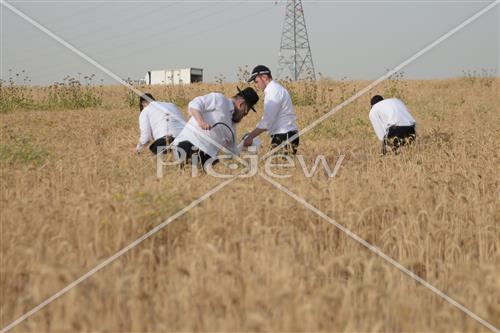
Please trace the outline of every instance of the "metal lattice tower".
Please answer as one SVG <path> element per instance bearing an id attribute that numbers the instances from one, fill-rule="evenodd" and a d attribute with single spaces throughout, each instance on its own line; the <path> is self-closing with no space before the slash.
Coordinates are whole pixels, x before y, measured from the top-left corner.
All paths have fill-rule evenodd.
<path id="1" fill-rule="evenodd" d="M 284 78 L 288 77 L 295 81 L 303 79 L 310 79 L 315 80 L 316 78 L 309 41 L 305 20 L 303 8 L 301 0 L 288 0 L 286 6 L 286 12 L 281 40 L 281 44 L 278 63 L 278 78 Z"/>

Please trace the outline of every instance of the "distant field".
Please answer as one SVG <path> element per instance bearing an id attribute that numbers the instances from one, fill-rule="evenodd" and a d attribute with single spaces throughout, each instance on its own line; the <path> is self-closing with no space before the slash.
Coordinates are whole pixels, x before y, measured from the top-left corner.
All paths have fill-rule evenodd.
<path id="1" fill-rule="evenodd" d="M 476 332 L 488 329 L 429 291 L 258 176 L 238 179 L 98 273 L 15 328 L 17 332 L 74 331 L 341 331 Z M 417 145 L 395 156 L 380 157 L 378 144 L 368 119 L 369 95 L 365 95 L 301 137 L 300 153 L 310 160 L 323 153 L 333 165 L 341 153 L 346 157 L 336 178 L 329 179 L 321 172 L 308 179 L 296 168 L 291 178 L 277 180 L 282 184 L 492 324 L 500 328 L 500 164 L 499 79 L 469 77 L 449 80 L 415 81 L 393 78 L 370 92 L 404 99 L 418 122 Z M 94 87 L 26 88 L 2 85 L 0 162 L 1 176 L 1 269 L 0 285 L 1 327 L 5 326 L 224 180 L 203 175 L 192 179 L 189 173 L 166 167 L 163 179 L 156 178 L 156 161 L 148 154 L 134 155 L 134 148 L 138 138 L 138 99 L 122 87 Z M 315 83 L 289 83 L 301 129 L 365 86 L 367 82 L 322 80 Z M 192 86 L 144 88 L 160 100 L 175 101 L 187 115 L 186 103 L 195 96 L 218 90 L 232 97 L 237 84 L 201 84 Z M 261 102 L 257 113 L 244 118 L 238 136 L 252 129 L 262 114 Z M 268 150 L 269 140 L 263 136 L 263 154 Z"/>

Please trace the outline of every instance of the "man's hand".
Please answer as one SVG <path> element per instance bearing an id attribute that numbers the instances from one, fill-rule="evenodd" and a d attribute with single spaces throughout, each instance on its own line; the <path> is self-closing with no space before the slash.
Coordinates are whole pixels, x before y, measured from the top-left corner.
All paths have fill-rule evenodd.
<path id="1" fill-rule="evenodd" d="M 138 155 L 140 154 L 143 148 L 143 144 L 142 146 L 139 142 L 139 145 L 138 143 L 134 150 L 134 152 Z"/>
<path id="2" fill-rule="evenodd" d="M 253 139 L 260 135 L 262 133 L 266 131 L 265 129 L 256 128 L 245 138 L 244 142 L 244 146 L 247 147 L 252 145 L 253 143 Z"/>
<path id="3" fill-rule="evenodd" d="M 244 142 L 244 146 L 247 147 L 252 145 L 253 141 L 253 137 L 250 135 L 249 135 L 245 138 Z"/>
<path id="4" fill-rule="evenodd" d="M 206 122 L 207 121 L 201 120 L 203 121 L 199 121 L 198 123 L 200 127 L 201 128 L 205 130 L 207 130 L 211 129 L 211 125 Z"/>

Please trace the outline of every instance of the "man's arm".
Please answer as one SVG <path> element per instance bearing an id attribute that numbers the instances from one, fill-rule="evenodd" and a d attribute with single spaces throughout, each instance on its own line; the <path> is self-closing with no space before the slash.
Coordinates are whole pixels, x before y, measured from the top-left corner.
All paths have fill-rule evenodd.
<path id="1" fill-rule="evenodd" d="M 206 112 L 207 110 L 211 110 L 215 108 L 215 98 L 214 94 L 207 94 L 209 95 L 201 96 L 197 97 L 190 102 L 188 106 L 188 112 L 194 117 L 201 129 L 207 130 L 211 128 L 210 124 L 207 123 L 204 119 L 202 113 Z"/>
<path id="2" fill-rule="evenodd" d="M 253 139 L 260 135 L 262 133 L 266 131 L 266 129 L 262 129 L 257 127 L 245 138 L 244 142 L 244 146 L 251 146 L 253 142 Z"/>
<path id="3" fill-rule="evenodd" d="M 201 128 L 205 130 L 209 130 L 211 127 L 211 125 L 206 122 L 203 117 L 200 111 L 196 109 L 190 107 L 189 112 L 195 119 L 200 127 Z"/>
<path id="4" fill-rule="evenodd" d="M 136 153 L 140 153 L 145 145 L 151 140 L 152 136 L 152 130 L 150 125 L 149 120 L 144 110 L 143 110 L 140 115 L 139 119 L 140 135 L 139 141 L 136 147 Z"/>
<path id="5" fill-rule="evenodd" d="M 255 129 L 248 135 L 244 142 L 244 146 L 248 146 L 252 145 L 254 138 L 271 128 L 277 118 L 278 114 L 280 110 L 280 105 L 279 101 L 272 99 L 267 99 L 264 103 L 264 113 L 262 118 L 258 124 L 257 124 Z"/>
<path id="6" fill-rule="evenodd" d="M 375 109 L 369 112 L 369 118 L 376 134 L 379 140 L 382 141 L 386 133 L 385 134 L 385 129 L 383 123 Z"/>

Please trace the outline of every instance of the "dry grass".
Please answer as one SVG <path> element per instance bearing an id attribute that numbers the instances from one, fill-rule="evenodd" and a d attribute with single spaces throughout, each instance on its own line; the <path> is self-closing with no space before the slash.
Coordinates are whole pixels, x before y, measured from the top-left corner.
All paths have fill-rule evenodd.
<path id="1" fill-rule="evenodd" d="M 426 331 L 487 331 L 484 327 L 415 282 L 258 177 L 236 181 L 17 327 L 17 331 Z M 365 96 L 301 138 L 300 152 L 312 160 L 318 152 L 327 155 L 333 164 L 340 151 L 347 156 L 336 179 L 328 179 L 321 173 L 309 180 L 298 171 L 281 183 L 493 324 L 500 327 L 499 151 L 500 141 L 498 79 L 460 79 L 442 81 L 404 81 L 383 83 L 374 93 L 393 93 L 405 99 L 419 123 L 417 146 L 397 156 L 379 157 L 379 147 L 367 118 L 369 96 Z M 136 109 L 129 109 L 124 88 L 104 87 L 102 108 L 68 111 L 16 111 L 0 114 L 3 137 L 0 149 L 2 177 L 1 202 L 1 327 L 7 324 L 222 181 L 206 176 L 195 178 L 168 168 L 164 179 L 156 179 L 155 161 L 149 155 L 134 156 L 133 151 L 138 135 Z M 321 82 L 317 85 L 293 85 L 300 128 L 306 125 L 345 98 L 365 82 Z M 222 90 L 232 95 L 235 85 L 198 85 L 184 88 L 156 88 L 151 92 L 161 99 L 186 100 L 211 90 Z M 259 117 L 253 114 L 244 120 L 243 129 L 249 130 Z"/>

